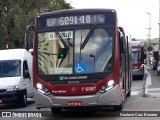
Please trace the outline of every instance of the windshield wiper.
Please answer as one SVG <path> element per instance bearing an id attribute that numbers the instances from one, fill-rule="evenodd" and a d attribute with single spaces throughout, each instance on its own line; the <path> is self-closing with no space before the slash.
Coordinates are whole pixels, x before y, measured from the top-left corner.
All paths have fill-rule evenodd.
<path id="1" fill-rule="evenodd" d="M 65 48 L 67 47 L 68 49 L 68 46 L 64 39 L 62 38 L 57 29 L 58 28 L 53 27 L 53 29 L 59 39 L 63 44 Z"/>
<path id="2" fill-rule="evenodd" d="M 92 25 L 92 26 L 89 32 L 83 42 L 80 47 L 80 49 L 84 49 L 84 48 L 88 42 L 96 27 L 96 25 Z"/>
<path id="3" fill-rule="evenodd" d="M 49 55 L 47 56 L 52 55 L 57 55 L 57 54 L 44 52 L 40 52 L 38 53 Z"/>
<path id="4" fill-rule="evenodd" d="M 66 42 L 65 41 L 60 34 L 57 29 L 58 28 L 53 27 L 53 29 L 55 33 L 64 46 L 64 48 L 61 47 L 59 48 L 58 59 L 62 59 L 63 58 L 64 59 L 67 55 L 67 53 L 68 55 L 70 50 L 69 46 L 73 46 L 69 41 L 70 40 L 68 37 L 67 41 L 68 40 L 68 43 Z M 68 63 L 69 61 L 69 54 L 68 56 Z M 61 62 L 62 62 L 62 61 L 61 60 Z"/>

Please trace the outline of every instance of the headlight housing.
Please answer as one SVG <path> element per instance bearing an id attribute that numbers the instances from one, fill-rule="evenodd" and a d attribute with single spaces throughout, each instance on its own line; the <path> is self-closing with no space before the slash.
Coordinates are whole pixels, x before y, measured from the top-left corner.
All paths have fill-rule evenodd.
<path id="1" fill-rule="evenodd" d="M 114 87 L 115 83 L 115 81 L 113 80 L 108 80 L 110 81 L 106 81 L 108 82 L 100 88 L 99 92 L 102 93 L 109 91 L 110 89 Z"/>
<path id="2" fill-rule="evenodd" d="M 51 94 L 49 90 L 44 86 L 40 83 L 37 83 L 36 86 L 37 90 L 42 93 L 42 94 L 47 95 Z"/>
<path id="3" fill-rule="evenodd" d="M 13 85 L 15 86 L 9 86 L 7 89 L 7 91 L 12 91 L 19 90 L 19 86 L 17 85 Z"/>

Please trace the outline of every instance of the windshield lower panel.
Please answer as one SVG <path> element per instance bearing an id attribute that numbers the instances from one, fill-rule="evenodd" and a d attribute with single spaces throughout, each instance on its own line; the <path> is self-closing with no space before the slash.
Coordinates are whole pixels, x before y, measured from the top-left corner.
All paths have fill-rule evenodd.
<path id="1" fill-rule="evenodd" d="M 47 75 L 68 74 L 90 74 L 95 73 L 112 72 L 113 70 L 113 62 L 112 58 L 113 44 L 113 28 L 94 28 L 92 32 L 90 28 L 88 29 L 78 29 L 74 30 L 58 31 L 58 33 L 53 30 L 54 31 L 48 32 L 38 33 L 38 65 L 38 74 L 41 75 Z"/>
<path id="2" fill-rule="evenodd" d="M 4 61 L 0 61 L 0 78 L 3 77 L 12 77 L 21 76 L 21 61 L 19 60 L 2 60 Z"/>

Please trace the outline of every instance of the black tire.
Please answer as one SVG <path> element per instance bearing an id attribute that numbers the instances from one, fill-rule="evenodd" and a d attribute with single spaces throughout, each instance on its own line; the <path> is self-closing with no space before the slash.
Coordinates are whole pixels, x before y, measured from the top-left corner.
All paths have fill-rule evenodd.
<path id="1" fill-rule="evenodd" d="M 123 102 L 121 105 L 117 105 L 113 106 L 113 110 L 116 111 L 121 111 L 123 108 Z"/>
<path id="2" fill-rule="evenodd" d="M 56 107 L 51 107 L 51 110 L 53 114 L 60 114 L 62 112 L 62 108 Z"/>
<path id="3" fill-rule="evenodd" d="M 129 97 L 131 96 L 131 90 L 129 90 L 126 96 Z"/>
<path id="4" fill-rule="evenodd" d="M 26 107 L 27 105 L 27 94 L 23 94 L 25 95 L 22 95 L 20 101 L 21 99 L 20 103 L 21 108 L 22 107 Z"/>

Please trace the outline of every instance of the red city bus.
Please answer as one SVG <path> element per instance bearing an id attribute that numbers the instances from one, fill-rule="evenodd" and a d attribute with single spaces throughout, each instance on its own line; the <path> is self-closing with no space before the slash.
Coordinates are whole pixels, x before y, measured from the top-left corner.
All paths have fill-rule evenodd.
<path id="1" fill-rule="evenodd" d="M 132 73 L 131 54 L 131 48 L 129 45 L 129 38 L 121 27 L 118 27 L 117 20 L 117 14 L 115 10 L 111 9 L 75 9 L 73 10 L 64 10 L 41 14 L 37 16 L 34 30 L 33 55 L 33 70 L 35 94 L 35 101 L 37 109 L 44 108 L 51 108 L 53 113 L 60 113 L 62 109 L 73 108 L 80 108 L 112 106 L 116 110 L 121 110 L 123 107 L 123 103 L 126 97 L 126 96 L 130 96 L 131 92 Z M 26 33 L 26 49 L 28 49 L 29 37 L 29 32 L 34 26 L 28 26 Z"/>
<path id="2" fill-rule="evenodd" d="M 131 41 L 132 51 L 132 68 L 133 66 L 132 71 L 133 78 L 134 77 L 138 77 L 139 79 L 143 79 L 144 75 L 144 61 L 146 58 L 146 56 L 144 48 L 144 43 L 141 41 Z"/>

